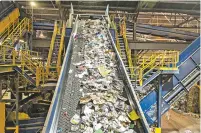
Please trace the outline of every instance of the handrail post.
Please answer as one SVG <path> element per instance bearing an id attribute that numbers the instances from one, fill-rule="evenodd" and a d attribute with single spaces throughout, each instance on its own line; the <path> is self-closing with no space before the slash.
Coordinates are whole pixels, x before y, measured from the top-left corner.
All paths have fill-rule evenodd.
<path id="1" fill-rule="evenodd" d="M 140 67 L 139 74 L 139 83 L 141 87 L 143 83 L 143 78 L 142 80 L 143 75 L 143 71 Z"/>
<path id="2" fill-rule="evenodd" d="M 15 50 L 12 50 L 13 61 L 13 65 L 15 65 L 15 59 L 16 55 Z"/>
<path id="3" fill-rule="evenodd" d="M 21 28 L 22 28 L 20 24 L 20 35 L 20 37 L 22 33 L 22 29 Z"/>
<path id="4" fill-rule="evenodd" d="M 36 85 L 38 88 L 39 84 L 39 69 L 40 68 L 36 67 Z"/>
<path id="5" fill-rule="evenodd" d="M 5 58 L 6 56 L 5 53 L 6 55 L 5 51 L 6 51 L 4 46 L 3 49 L 3 60 L 5 63 Z"/>

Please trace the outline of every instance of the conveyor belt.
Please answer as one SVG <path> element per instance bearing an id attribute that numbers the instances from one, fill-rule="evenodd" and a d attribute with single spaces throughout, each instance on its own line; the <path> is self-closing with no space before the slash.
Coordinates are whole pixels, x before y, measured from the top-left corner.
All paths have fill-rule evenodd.
<path id="1" fill-rule="evenodd" d="M 80 98 L 82 93 L 78 90 L 80 90 L 80 85 L 79 78 L 75 76 L 76 74 L 76 66 L 72 64 L 79 62 L 84 60 L 83 59 L 82 56 L 78 56 L 78 52 L 79 52 L 83 53 L 84 51 L 83 46 L 84 48 L 84 40 L 82 39 L 77 39 L 79 40 L 74 43 L 73 44 L 73 51 L 71 60 L 70 71 L 72 71 L 72 73 L 69 73 L 68 79 L 67 80 L 64 86 L 65 88 L 65 93 L 63 94 L 61 111 L 60 113 L 58 125 L 59 128 L 62 128 L 62 131 L 71 133 L 70 132 L 71 126 L 70 120 L 76 112 L 78 115 L 80 112 L 81 111 L 76 109 L 78 105 L 79 101 L 79 97 Z M 78 30 L 77 32 L 79 33 L 81 29 L 78 26 Z M 67 112 L 68 116 L 65 116 L 64 113 Z"/>
<path id="2" fill-rule="evenodd" d="M 162 107 L 162 114 L 169 110 L 171 104 L 178 100 L 181 97 L 185 94 L 189 92 L 189 90 L 194 84 L 200 80 L 200 37 L 199 37 L 183 51 L 180 55 L 180 61 L 178 62 L 179 70 L 179 74 L 174 74 L 170 79 L 170 80 L 163 85 L 162 94 L 163 98 L 162 99 L 163 104 Z M 157 89 L 155 89 L 140 101 L 140 104 L 147 120 L 150 125 L 154 124 L 157 120 L 156 114 L 157 110 L 156 106 L 157 100 Z"/>
<path id="3" fill-rule="evenodd" d="M 79 25 L 78 17 L 77 15 L 76 21 L 73 28 L 67 49 L 61 72 L 55 93 L 53 99 L 44 127 L 43 132 L 49 133 L 62 132 L 66 132 L 70 133 L 71 131 L 70 132 L 71 125 L 70 120 L 75 113 L 76 113 L 80 114 L 80 110 L 78 105 L 79 99 L 82 94 L 80 91 L 80 84 L 78 81 L 77 77 L 75 76 L 76 72 L 76 66 L 72 64 L 74 64 L 84 59 L 83 58 L 79 56 L 79 52 L 83 52 L 84 41 L 79 38 L 76 42 L 73 37 L 76 33 L 81 31 L 81 27 Z M 137 110 L 137 114 L 142 118 L 136 122 L 142 126 L 136 126 L 135 129 L 139 132 L 149 132 L 149 128 L 145 118 L 140 107 L 135 93 L 127 74 L 121 58 L 120 57 L 118 53 L 117 52 L 116 58 L 118 62 L 118 67 L 121 71 L 121 75 L 123 78 L 124 83 L 125 87 L 125 91 L 127 94 L 129 101 L 130 104 Z M 109 37 L 112 41 L 112 45 L 114 49 L 115 53 L 117 50 L 111 35 L 108 29 L 107 30 Z"/>

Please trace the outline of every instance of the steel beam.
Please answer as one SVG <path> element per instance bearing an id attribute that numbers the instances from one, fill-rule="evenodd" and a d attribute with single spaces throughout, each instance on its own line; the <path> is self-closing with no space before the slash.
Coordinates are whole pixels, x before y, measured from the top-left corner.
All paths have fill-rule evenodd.
<path id="1" fill-rule="evenodd" d="M 158 97 L 158 102 L 157 107 L 158 111 L 157 114 L 158 122 L 157 120 L 158 126 L 158 128 L 161 128 L 161 117 L 162 103 L 162 84 L 163 86 L 162 81 L 162 76 L 160 73 L 159 78 L 159 84 Z"/>
<path id="2" fill-rule="evenodd" d="M 130 49 L 137 50 L 147 50 L 145 49 L 149 50 L 147 49 L 152 50 L 179 50 L 181 51 L 185 49 L 190 43 L 191 42 L 135 42 L 132 40 L 128 40 L 128 42 Z"/>
<path id="3" fill-rule="evenodd" d="M 192 19 L 187 19 L 187 20 L 182 22 L 177 25 L 177 27 L 181 27 L 182 25 L 187 23 L 196 19 L 197 18 L 190 18 Z"/>

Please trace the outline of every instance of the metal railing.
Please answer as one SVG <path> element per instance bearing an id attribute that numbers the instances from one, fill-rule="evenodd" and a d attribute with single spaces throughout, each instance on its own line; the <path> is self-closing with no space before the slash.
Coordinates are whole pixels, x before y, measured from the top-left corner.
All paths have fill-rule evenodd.
<path id="1" fill-rule="evenodd" d="M 160 65 L 162 66 L 157 69 L 166 70 L 170 70 L 174 68 L 177 68 L 176 65 L 178 63 L 179 59 L 179 51 L 165 50 L 161 50 L 163 51 L 152 51 L 148 53 L 144 53 L 142 56 L 138 55 L 136 60 L 138 65 L 144 64 L 142 65 L 144 65 L 151 61 L 152 60 L 148 60 L 149 58 L 155 56 L 153 57 L 158 57 L 155 59 L 155 63 L 157 63 L 161 62 Z M 162 56 L 157 56 L 160 55 Z"/>
<path id="2" fill-rule="evenodd" d="M 120 32 L 123 36 L 125 47 L 127 57 L 128 61 L 128 68 L 130 71 L 130 76 L 132 81 L 139 82 L 140 86 L 142 86 L 144 80 L 143 79 L 145 75 L 146 75 L 153 70 L 178 70 L 177 64 L 179 60 L 179 52 L 177 51 L 170 51 L 166 50 L 157 52 L 143 54 L 143 56 L 138 56 L 136 60 L 137 60 L 137 66 L 135 67 L 134 68 L 131 55 L 131 51 L 129 47 L 126 35 L 126 25 L 125 18 L 124 20 L 120 27 Z"/>
<path id="3" fill-rule="evenodd" d="M 52 54 L 54 47 L 56 37 L 58 30 L 57 22 L 55 21 L 53 34 L 52 37 L 50 46 L 48 56 L 46 68 L 47 77 L 49 75 L 50 71 L 49 72 L 51 65 L 51 60 Z"/>
<path id="4" fill-rule="evenodd" d="M 59 74 L 61 69 L 61 61 L 62 53 L 64 46 L 64 41 L 66 28 L 66 24 L 64 21 L 63 23 L 61 35 L 61 38 L 59 50 L 57 61 L 57 66 L 56 64 L 57 68 L 57 72 L 59 76 Z"/>
<path id="5" fill-rule="evenodd" d="M 42 81 L 44 85 L 45 80 L 45 76 L 46 74 L 43 67 L 42 62 L 40 62 L 40 58 L 38 54 L 38 52 L 28 50 L 24 50 L 16 51 L 13 47 L 5 45 L 0 45 L 0 63 L 4 64 L 2 66 L 6 65 L 15 66 L 20 66 L 22 70 L 22 74 L 23 73 L 25 72 L 25 68 L 27 68 L 31 73 L 35 75 L 36 81 L 36 86 L 39 86 L 41 81 Z"/>
<path id="6" fill-rule="evenodd" d="M 24 18 L 21 22 L 17 24 L 17 25 L 13 30 L 12 32 L 7 35 L 7 39 L 8 37 L 10 39 L 12 44 L 18 39 L 19 39 L 20 36 L 22 36 L 23 32 L 26 30 L 30 31 L 30 20 L 28 18 Z M 2 45 L 10 45 L 8 41 L 6 41 L 6 38 L 2 43 Z"/>
<path id="7" fill-rule="evenodd" d="M 113 20 L 111 23 L 111 27 L 115 30 L 116 44 L 117 49 L 121 57 L 120 42 L 119 44 L 118 34 L 117 27 L 115 23 L 114 22 Z"/>
<path id="8" fill-rule="evenodd" d="M 150 54 L 147 56 L 145 56 L 141 57 L 142 63 L 138 66 L 139 76 L 139 81 L 140 87 L 143 83 L 143 77 L 153 70 L 178 70 L 177 63 L 179 60 L 179 52 L 177 51 L 164 51 L 161 53 L 156 53 Z"/>
<path id="9" fill-rule="evenodd" d="M 135 74 L 134 73 L 134 68 L 131 56 L 131 49 L 129 47 L 126 34 L 126 25 L 125 18 L 123 22 L 120 26 L 121 34 L 123 37 L 125 48 L 127 58 L 128 62 L 129 70 L 131 74 L 130 77 L 131 75 L 131 79 L 133 79 Z"/>
<path id="10" fill-rule="evenodd" d="M 44 79 L 45 75 L 43 67 L 42 62 L 39 61 L 35 59 L 32 58 L 36 56 L 31 55 L 30 52 L 25 51 L 21 51 L 20 54 L 21 54 L 21 58 L 20 56 L 22 70 L 24 73 L 25 68 L 26 68 L 30 71 L 35 75 L 36 75 L 36 86 L 39 86 L 41 81 L 43 81 L 44 84 Z"/>

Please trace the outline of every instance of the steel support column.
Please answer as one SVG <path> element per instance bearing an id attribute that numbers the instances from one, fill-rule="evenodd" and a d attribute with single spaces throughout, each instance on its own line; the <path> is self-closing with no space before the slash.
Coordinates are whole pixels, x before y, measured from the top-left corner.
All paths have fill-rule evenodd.
<path id="1" fill-rule="evenodd" d="M 136 41 L 136 22 L 134 22 L 133 25 L 133 41 Z"/>
<path id="2" fill-rule="evenodd" d="M 158 108 L 157 117 L 158 119 L 157 124 L 158 128 L 161 128 L 161 112 L 162 98 L 162 74 L 160 74 L 159 77 L 158 81 L 159 79 L 159 86 L 158 95 L 158 99 L 157 110 Z"/>
<path id="3" fill-rule="evenodd" d="M 15 88 L 16 102 L 16 128 L 15 132 L 18 133 L 19 133 L 19 118 L 18 120 L 19 116 L 18 118 L 19 110 L 19 76 L 17 73 L 17 75 L 14 79 L 15 86 L 14 84 Z"/>
<path id="4" fill-rule="evenodd" d="M 181 51 L 185 49 L 190 43 L 191 42 L 145 42 L 133 41 L 130 37 L 130 40 L 128 40 L 129 46 L 130 49 L 135 50 L 177 50 Z"/>

